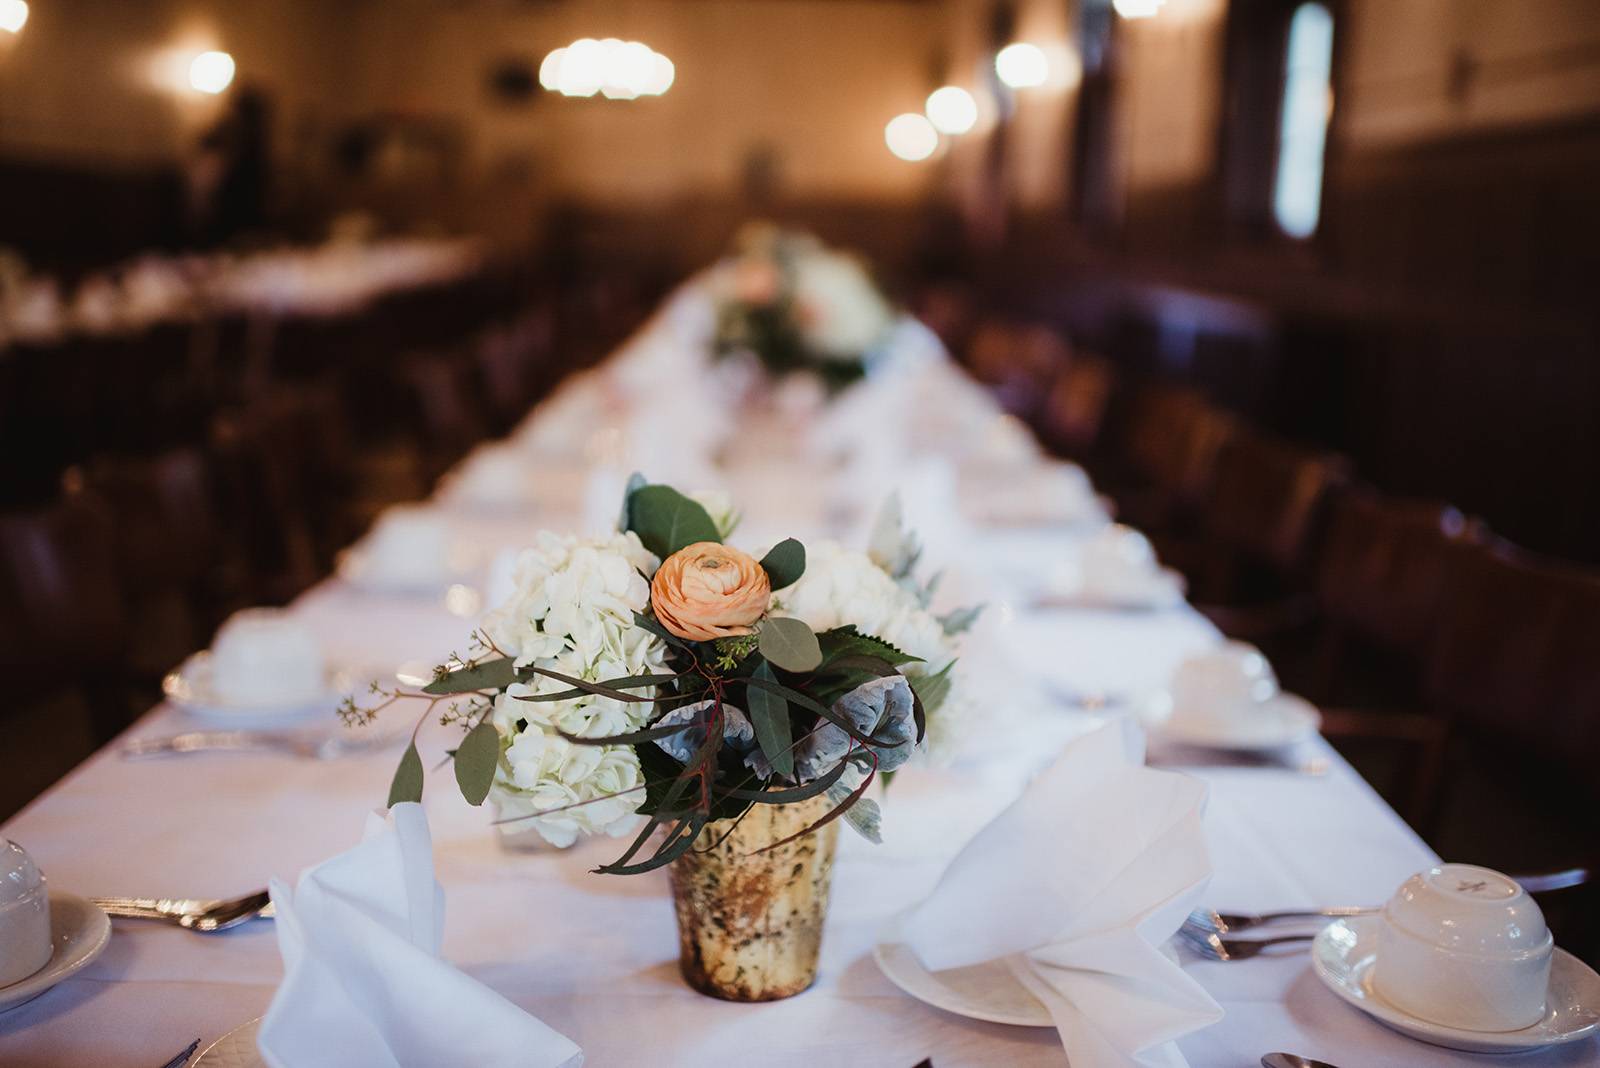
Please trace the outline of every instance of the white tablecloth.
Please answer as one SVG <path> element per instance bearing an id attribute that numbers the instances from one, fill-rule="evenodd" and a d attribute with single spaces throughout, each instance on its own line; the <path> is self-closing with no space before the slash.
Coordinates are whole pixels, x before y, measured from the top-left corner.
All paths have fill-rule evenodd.
<path id="1" fill-rule="evenodd" d="M 678 977 L 674 923 L 665 873 L 621 879 L 588 873 L 621 849 L 617 840 L 589 840 L 566 852 L 507 852 L 488 825 L 491 813 L 462 803 L 447 770 L 430 774 L 426 800 L 448 902 L 445 955 L 582 1045 L 592 1066 L 710 1064 L 876 1066 L 1064 1065 L 1055 1032 L 979 1023 L 932 1009 L 899 992 L 876 968 L 870 950 L 882 922 L 926 893 L 953 852 L 1069 739 L 1093 722 L 1050 696 L 1055 691 L 1126 693 L 1157 684 L 1184 654 L 1218 640 L 1207 623 L 1188 609 L 1150 614 L 1027 610 L 1028 581 L 1066 558 L 1081 535 L 1068 530 L 986 531 L 957 526 L 929 544 L 961 547 L 948 588 L 992 602 L 968 653 L 968 670 L 1009 676 L 1001 698 L 980 709 L 981 729 L 954 765 L 903 770 L 886 801 L 884 845 L 874 847 L 844 832 L 817 985 L 802 996 L 763 1005 L 726 1004 L 691 992 Z M 86 895 L 235 896 L 344 850 L 358 838 L 366 810 L 382 803 L 397 754 L 393 747 L 323 762 L 260 754 L 211 754 L 136 763 L 102 751 L 3 827 L 34 854 L 55 887 Z M 108 950 L 92 967 L 33 1002 L 0 1016 L 0 1063 L 10 1068 L 89 1066 L 153 1068 L 198 1036 L 208 1041 L 263 1012 L 282 973 L 274 935 L 265 921 L 216 937 L 120 920 Z M 1192 767 L 1211 786 L 1207 831 L 1216 874 L 1209 897 L 1216 907 L 1244 909 L 1380 902 L 1404 878 L 1436 858 L 1344 762 L 1318 740 L 1302 755 L 1328 758 L 1332 771 L 1318 777 L 1285 768 Z M 1494 1060 L 1416 1044 L 1349 1008 L 1318 983 L 1303 952 L 1243 963 L 1186 965 L 1227 1010 L 1225 1020 L 1179 1043 L 1192 1065 L 1238 1068 L 1273 1050 L 1295 1051 L 1350 1068 L 1490 1063 Z M 464 647 L 471 624 L 436 599 L 368 595 L 332 580 L 301 597 L 294 610 L 317 630 L 335 660 L 379 668 Z M 490 514 L 436 500 L 459 541 L 483 560 L 541 526 L 572 528 L 586 509 L 572 477 L 557 479 L 552 465 L 544 507 L 532 515 Z M 849 520 L 817 516 L 813 478 L 790 469 L 794 517 L 752 509 L 747 546 L 792 532 L 803 539 Z M 704 315 L 688 295 L 673 302 L 628 347 L 631 354 L 681 345 Z M 1594 1041 L 1518 1061 L 1538 1065 L 1596 1064 Z M 177 711 L 158 707 L 132 730 L 149 736 L 196 725 Z M 781 472 L 780 463 L 742 480 L 769 487 Z M 974 922 L 1004 902 L 975 903 Z"/>

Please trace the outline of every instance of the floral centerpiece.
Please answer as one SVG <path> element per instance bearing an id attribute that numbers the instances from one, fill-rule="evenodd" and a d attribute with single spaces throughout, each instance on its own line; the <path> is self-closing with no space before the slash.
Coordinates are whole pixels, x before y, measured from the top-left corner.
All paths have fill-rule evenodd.
<path id="1" fill-rule="evenodd" d="M 736 256 L 722 269 L 716 285 L 717 321 L 714 350 L 720 358 L 749 352 L 774 379 L 801 372 L 815 375 L 829 392 L 836 392 L 862 378 L 888 338 L 894 323 L 894 311 L 864 265 L 853 255 L 826 248 L 810 236 L 757 227 L 741 235 Z"/>
<path id="2" fill-rule="evenodd" d="M 554 844 L 566 845 L 582 834 L 634 835 L 623 853 L 596 871 L 627 876 L 670 866 L 679 921 L 682 971 L 696 989 L 729 999 L 762 1000 L 798 993 L 813 980 L 839 817 L 876 842 L 880 813 L 868 787 L 905 764 L 948 699 L 955 660 L 953 637 L 971 613 L 938 619 L 926 608 L 927 589 L 908 579 L 917 552 L 894 516 L 879 525 L 875 556 L 829 545 L 810 559 L 800 542 L 787 538 L 758 559 L 725 543 L 734 521 L 665 485 L 650 485 L 634 477 L 617 533 L 595 540 L 544 534 L 518 560 L 515 595 L 484 619 L 473 655 L 442 665 L 421 693 L 379 690 L 375 708 L 346 703 L 345 719 L 358 725 L 400 698 L 422 696 L 466 733 L 452 754 L 459 790 L 475 806 L 493 796 L 504 820 L 526 822 Z M 414 734 L 391 783 L 389 803 L 421 799 L 424 776 Z"/>

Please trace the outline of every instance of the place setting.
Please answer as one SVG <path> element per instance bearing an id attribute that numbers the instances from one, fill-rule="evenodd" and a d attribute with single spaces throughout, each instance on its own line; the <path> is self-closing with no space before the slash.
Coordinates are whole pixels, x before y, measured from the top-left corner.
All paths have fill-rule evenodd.
<path id="1" fill-rule="evenodd" d="M 1169 610 L 1185 605 L 1186 581 L 1179 572 L 1161 565 L 1148 539 L 1141 532 L 1120 524 L 1107 524 L 1090 536 L 1072 545 L 1067 559 L 1057 562 L 1048 570 L 1042 590 L 1037 591 L 1029 606 L 1037 611 L 1070 610 L 1142 613 Z"/>
<path id="2" fill-rule="evenodd" d="M 332 759 L 378 747 L 395 740 L 375 732 L 357 739 L 338 729 L 337 710 L 356 694 L 366 692 L 382 674 L 356 668 L 330 665 L 312 628 L 282 609 L 254 608 L 234 613 L 217 631 L 210 649 L 193 655 L 162 679 L 163 694 L 177 716 L 165 725 L 187 728 L 164 734 L 140 733 L 119 743 L 122 756 L 134 759 L 217 751 L 262 751 L 315 759 Z"/>

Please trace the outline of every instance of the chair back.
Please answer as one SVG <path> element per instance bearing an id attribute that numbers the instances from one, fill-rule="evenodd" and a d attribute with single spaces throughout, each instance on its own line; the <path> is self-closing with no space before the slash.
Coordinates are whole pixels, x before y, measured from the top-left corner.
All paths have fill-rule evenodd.
<path id="1" fill-rule="evenodd" d="M 80 494 L 35 510 L 0 515 L 0 667 L 46 689 L 51 682 L 76 684 L 96 673 L 115 674 L 119 669 L 127 638 L 121 579 L 117 564 L 112 513 L 104 502 L 90 494 Z"/>
<path id="2" fill-rule="evenodd" d="M 1328 618 L 1364 639 L 1392 651 L 1420 655 L 1436 625 L 1453 552 L 1483 536 L 1481 524 L 1467 519 L 1459 510 L 1439 501 L 1386 498 L 1366 485 L 1340 492 L 1332 505 L 1327 530 L 1318 553 L 1316 587 L 1320 608 Z"/>
<path id="3" fill-rule="evenodd" d="M 1090 353 L 1079 352 L 1072 355 L 1058 373 L 1045 401 L 1043 420 L 1045 433 L 1052 442 L 1067 453 L 1080 456 L 1092 452 L 1100 441 L 1115 383 L 1115 372 L 1108 360 Z"/>
<path id="4" fill-rule="evenodd" d="M 1475 733 L 1540 757 L 1542 766 L 1559 769 L 1600 796 L 1600 782 L 1594 774 L 1600 752 L 1600 574 L 1536 556 L 1506 542 L 1498 541 L 1455 555 L 1428 660 L 1425 684 L 1429 704 Z"/>
<path id="5" fill-rule="evenodd" d="M 1331 491 L 1347 479 L 1347 464 L 1337 456 L 1308 452 L 1260 434 L 1247 432 L 1233 435 L 1218 457 L 1215 482 L 1203 515 L 1207 532 L 1220 542 L 1286 575 L 1300 571 L 1306 565 Z"/>

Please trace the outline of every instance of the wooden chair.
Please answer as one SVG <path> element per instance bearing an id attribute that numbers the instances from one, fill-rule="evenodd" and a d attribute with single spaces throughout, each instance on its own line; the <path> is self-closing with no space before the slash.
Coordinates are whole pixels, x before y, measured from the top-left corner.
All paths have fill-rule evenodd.
<path id="1" fill-rule="evenodd" d="M 975 377 L 990 387 L 999 403 L 1008 411 L 1027 419 L 1036 416 L 1045 387 L 1067 361 L 1070 349 L 1065 340 L 1048 327 L 1036 324 L 1025 325 L 1002 319 L 987 319 L 975 327 L 967 351 L 967 363 Z"/>
<path id="2" fill-rule="evenodd" d="M 1116 378 L 1113 366 L 1103 358 L 1087 352 L 1075 352 L 1059 370 L 1045 398 L 1041 415 L 1041 430 L 1046 441 L 1059 452 L 1076 459 L 1088 459 L 1100 446 Z"/>
<path id="3" fill-rule="evenodd" d="M 410 409 L 414 414 L 425 444 L 425 462 L 431 479 L 436 477 L 488 435 L 486 420 L 475 392 L 471 367 L 461 359 L 449 354 L 413 356 L 406 363 L 402 373 L 411 393 Z"/>
<path id="4" fill-rule="evenodd" d="M 0 516 L 0 665 L 26 694 L 20 705 L 67 692 L 83 700 L 96 743 L 109 739 L 131 721 L 129 695 L 124 685 L 123 664 L 128 635 L 114 535 L 114 516 L 104 502 L 87 493 L 38 509 Z"/>
<path id="5" fill-rule="evenodd" d="M 1312 697 L 1332 702 L 1397 703 L 1414 699 L 1418 693 L 1417 678 L 1443 602 L 1452 553 L 1459 545 L 1480 542 L 1486 535 L 1483 525 L 1442 501 L 1387 498 L 1368 486 L 1356 486 L 1337 494 L 1316 563 L 1316 592 L 1320 632 L 1313 672 L 1305 688 Z"/>
<path id="6" fill-rule="evenodd" d="M 1094 473 L 1116 502 L 1119 517 L 1150 534 L 1158 543 L 1193 534 L 1200 510 L 1212 490 L 1222 450 L 1240 430 L 1237 419 L 1193 390 L 1150 381 L 1134 391 L 1122 416 L 1117 458 L 1095 466 Z"/>
<path id="7" fill-rule="evenodd" d="M 105 502 L 115 516 L 114 539 L 128 611 L 133 623 L 129 654 L 130 667 L 144 679 L 157 679 L 191 650 L 203 646 L 211 630 L 229 610 L 243 605 L 243 563 L 230 555 L 223 539 L 210 460 L 202 449 L 188 446 L 151 457 L 102 456 L 68 472 L 63 488 L 69 496 L 86 492 Z"/>
<path id="8" fill-rule="evenodd" d="M 307 484 L 302 459 L 305 447 L 291 414 L 274 405 L 260 405 L 220 412 L 212 422 L 211 449 L 217 466 L 223 528 L 228 542 L 240 549 L 248 570 L 247 586 L 253 602 L 273 604 L 285 602 L 315 581 L 319 574 L 316 533 L 311 521 L 313 492 Z"/>

